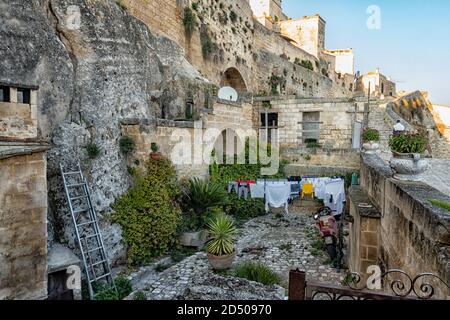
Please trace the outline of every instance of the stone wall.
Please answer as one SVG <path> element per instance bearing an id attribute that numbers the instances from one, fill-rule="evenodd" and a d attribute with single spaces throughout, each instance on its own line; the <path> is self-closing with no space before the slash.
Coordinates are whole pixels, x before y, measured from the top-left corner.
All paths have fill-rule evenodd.
<path id="1" fill-rule="evenodd" d="M 10 92 L 11 102 L 0 102 L 0 139 L 17 140 L 28 140 L 37 138 L 37 91 L 31 89 L 30 96 L 30 104 L 17 103 L 17 88 L 10 88 Z"/>
<path id="2" fill-rule="evenodd" d="M 177 121 L 158 119 L 154 120 L 126 119 L 122 120 L 122 133 L 133 138 L 136 144 L 136 150 L 129 161 L 129 165 L 133 165 L 133 160 L 137 159 L 142 165 L 147 160 L 151 151 L 151 142 L 157 143 L 162 154 L 170 158 L 177 169 L 179 178 L 205 177 L 209 176 L 209 166 L 207 162 L 209 156 L 206 148 L 211 148 L 224 130 L 230 129 L 237 133 L 241 143 L 245 143 L 245 137 L 254 133 L 252 120 L 253 112 L 252 105 L 247 103 L 231 103 L 224 101 L 216 101 L 211 111 L 203 113 L 200 121 Z M 186 153 L 187 159 L 180 155 L 181 150 Z"/>
<path id="3" fill-rule="evenodd" d="M 450 279 L 450 271 L 449 267 L 450 259 L 450 216 L 448 211 L 432 205 L 429 199 L 436 199 L 450 203 L 450 197 L 423 183 L 401 182 L 391 178 L 392 173 L 389 167 L 378 156 L 364 156 L 362 160 L 360 184 L 362 188 L 368 195 L 372 202 L 381 213 L 381 217 L 379 225 L 380 245 L 379 264 L 385 269 L 399 269 L 403 270 L 413 277 L 424 272 L 434 273 L 448 283 Z M 441 298 L 449 295 L 442 285 L 436 284 L 439 289 L 438 294 Z"/>
<path id="4" fill-rule="evenodd" d="M 350 227 L 350 231 L 348 253 L 348 259 L 349 267 L 352 272 L 357 272 L 366 278 L 368 269 L 371 266 L 379 264 L 380 248 L 380 221 L 381 215 L 379 210 L 375 207 L 370 199 L 361 187 L 357 186 L 353 186 L 349 189 L 350 209 L 350 215 L 353 221 Z M 370 205 L 373 207 L 366 207 Z"/>
<path id="5" fill-rule="evenodd" d="M 7 158 L 0 158 L 0 207 L 0 300 L 7 299 L 45 299 L 47 295 L 47 193 L 45 152 L 37 152 L 37 153 L 12 156 Z"/>

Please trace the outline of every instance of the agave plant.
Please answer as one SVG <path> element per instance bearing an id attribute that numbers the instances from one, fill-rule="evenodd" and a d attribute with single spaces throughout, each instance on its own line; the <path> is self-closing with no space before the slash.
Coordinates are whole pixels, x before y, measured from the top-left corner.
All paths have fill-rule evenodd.
<path id="1" fill-rule="evenodd" d="M 235 236 L 237 231 L 231 218 L 223 214 L 220 215 L 218 215 L 213 219 L 211 219 L 207 225 L 209 230 L 210 238 L 207 244 L 207 249 L 208 253 L 217 256 L 231 255 L 234 251 L 234 244 Z"/>

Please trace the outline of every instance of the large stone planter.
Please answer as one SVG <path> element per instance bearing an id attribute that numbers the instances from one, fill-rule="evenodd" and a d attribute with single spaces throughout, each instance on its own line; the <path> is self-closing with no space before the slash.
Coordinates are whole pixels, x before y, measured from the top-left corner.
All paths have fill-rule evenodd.
<path id="1" fill-rule="evenodd" d="M 236 252 L 233 253 L 233 254 L 221 256 L 216 256 L 209 253 L 208 254 L 207 256 L 210 263 L 213 269 L 218 271 L 230 269 L 234 261 L 236 256 Z"/>
<path id="2" fill-rule="evenodd" d="M 429 169 L 430 164 L 428 159 L 424 158 L 419 154 L 402 154 L 393 152 L 393 156 L 390 161 L 390 165 L 394 172 L 395 173 L 394 178 L 399 180 L 408 181 L 420 181 L 420 175 Z"/>
<path id="3" fill-rule="evenodd" d="M 363 144 L 363 148 L 365 153 L 368 154 L 375 154 L 379 153 L 380 149 L 380 146 L 378 142 L 374 141 L 370 141 Z"/>
<path id="4" fill-rule="evenodd" d="M 195 247 L 201 249 L 205 246 L 207 239 L 208 234 L 206 230 L 200 230 L 202 231 L 194 232 L 186 232 L 181 235 L 180 240 L 181 244 L 186 247 Z"/>

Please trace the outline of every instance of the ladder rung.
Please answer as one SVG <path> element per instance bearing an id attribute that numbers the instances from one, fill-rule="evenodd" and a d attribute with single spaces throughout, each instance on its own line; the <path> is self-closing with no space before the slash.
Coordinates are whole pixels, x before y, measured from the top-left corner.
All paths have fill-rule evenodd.
<path id="1" fill-rule="evenodd" d="M 90 208 L 83 208 L 85 209 L 74 210 L 73 213 L 78 213 L 85 212 L 90 210 Z"/>
<path id="2" fill-rule="evenodd" d="M 90 253 L 103 249 L 102 247 L 99 247 L 88 251 L 87 253 Z"/>
<path id="3" fill-rule="evenodd" d="M 86 225 L 93 224 L 97 221 L 94 220 L 92 221 L 84 222 L 77 225 L 77 227 L 85 226 Z"/>
<path id="4" fill-rule="evenodd" d="M 92 269 L 92 267 L 108 262 L 107 261 L 107 260 L 104 260 L 100 261 L 90 265 Z"/>
<path id="5" fill-rule="evenodd" d="M 70 172 L 62 173 L 65 175 L 69 175 L 80 174 L 82 173 L 78 171 L 76 172 Z"/>
<path id="6" fill-rule="evenodd" d="M 72 201 L 77 200 L 89 197 L 86 195 L 82 196 L 80 196 L 72 198 L 69 199 Z"/>
<path id="7" fill-rule="evenodd" d="M 98 237 L 99 235 L 100 234 L 96 234 L 88 236 L 82 237 L 87 240 L 88 239 L 95 237 Z"/>
<path id="8" fill-rule="evenodd" d="M 85 183 L 79 183 L 77 184 L 67 185 L 67 187 L 77 187 L 85 185 Z"/>
<path id="9" fill-rule="evenodd" d="M 96 278 L 97 279 L 93 279 L 89 282 L 94 282 L 102 279 L 106 277 L 110 276 L 110 273 L 107 273 L 101 276 Z"/>

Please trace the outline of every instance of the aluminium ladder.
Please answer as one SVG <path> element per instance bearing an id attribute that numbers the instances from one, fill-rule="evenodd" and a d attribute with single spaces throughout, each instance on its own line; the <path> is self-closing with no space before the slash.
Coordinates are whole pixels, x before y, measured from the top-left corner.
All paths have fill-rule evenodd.
<path id="1" fill-rule="evenodd" d="M 87 280 L 90 299 L 94 299 L 94 295 L 93 284 L 99 281 L 106 282 L 117 290 L 115 286 L 99 227 L 96 213 L 93 207 L 87 181 L 82 172 L 80 166 L 79 161 L 73 171 L 66 171 L 61 163 L 60 168 L 67 200 L 75 227 L 76 235 L 81 253 Z"/>

